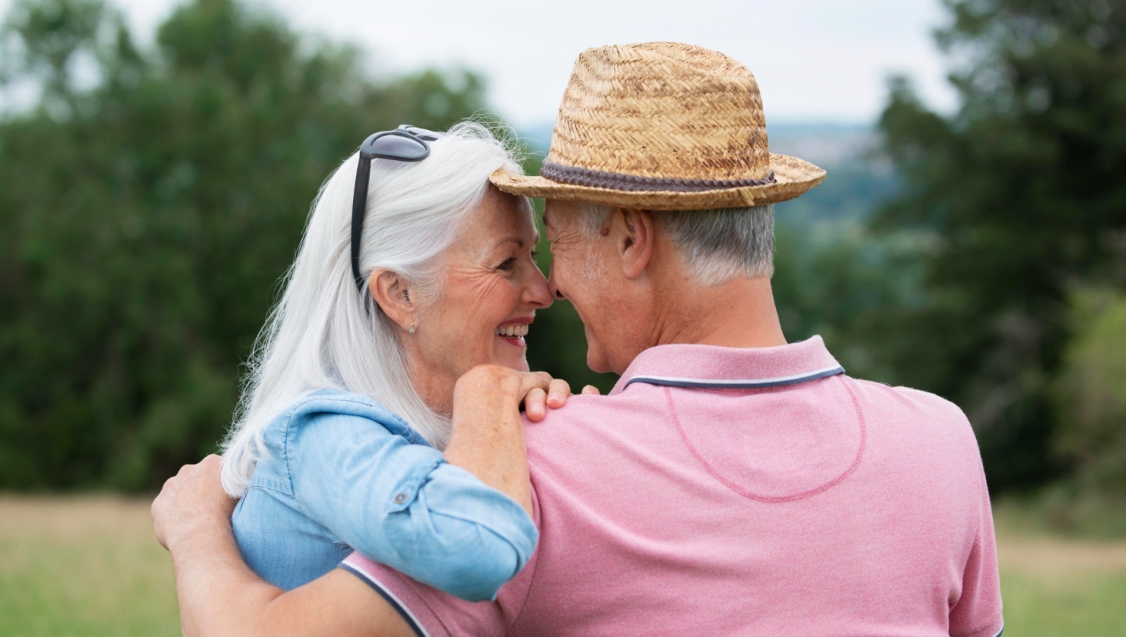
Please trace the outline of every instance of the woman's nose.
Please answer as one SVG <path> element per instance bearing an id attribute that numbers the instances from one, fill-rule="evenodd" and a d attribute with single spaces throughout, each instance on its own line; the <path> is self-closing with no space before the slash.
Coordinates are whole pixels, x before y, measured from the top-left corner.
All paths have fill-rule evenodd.
<path id="1" fill-rule="evenodd" d="M 548 282 L 541 271 L 537 268 L 532 268 L 533 272 L 524 286 L 523 301 L 530 305 L 541 308 L 545 308 L 551 305 L 552 301 L 552 295 L 548 286 Z"/>

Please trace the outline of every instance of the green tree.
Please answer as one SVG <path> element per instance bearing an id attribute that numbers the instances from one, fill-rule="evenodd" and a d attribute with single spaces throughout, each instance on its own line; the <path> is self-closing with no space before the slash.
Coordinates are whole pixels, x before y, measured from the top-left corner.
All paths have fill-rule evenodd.
<path id="1" fill-rule="evenodd" d="M 483 83 L 475 74 L 426 72 L 378 83 L 363 70 L 357 49 L 306 39 L 270 15 L 229 0 L 197 0 L 179 7 L 159 29 L 153 51 L 136 48 L 121 17 L 98 0 L 22 0 L 14 6 L 4 25 L 4 77 L 9 83 L 32 82 L 43 90 L 35 108 L 0 120 L 0 361 L 0 487 L 53 488 L 105 485 L 133 489 L 155 487 L 179 466 L 211 451 L 230 421 L 238 389 L 239 369 L 276 293 L 276 282 L 290 266 L 310 204 L 322 180 L 371 132 L 407 122 L 441 129 L 483 108 Z"/>
<path id="2" fill-rule="evenodd" d="M 1076 465 L 1078 482 L 1090 492 L 1126 496 L 1126 294 L 1115 290 L 1081 289 L 1072 296 L 1072 318 L 1075 334 L 1065 350 L 1063 370 L 1056 387 L 1062 418 L 1055 442 L 1057 450 Z"/>
<path id="3" fill-rule="evenodd" d="M 1069 295 L 1069 325 L 1072 334 L 1063 352 L 1061 371 L 1053 383 L 1052 394 L 1060 416 L 1053 440 L 1053 451 L 1073 468 L 1073 473 L 1037 495 L 1032 512 L 1054 529 L 1108 537 L 1126 535 L 1126 292 L 1103 285 L 1076 285 Z"/>
<path id="4" fill-rule="evenodd" d="M 1050 444 L 1058 420 L 1049 391 L 1068 338 L 1066 291 L 1074 280 L 1120 280 L 1126 215 L 1126 75 L 1126 3 L 1121 0 L 945 0 L 954 21 L 937 35 L 940 43 L 960 65 L 950 77 L 963 102 L 957 113 L 946 118 L 926 109 L 903 80 L 896 81 L 880 124 L 885 146 L 903 180 L 902 193 L 883 209 L 879 220 L 884 228 L 913 229 L 931 237 L 923 262 L 926 302 L 898 317 L 904 328 L 888 335 L 886 354 L 906 382 L 947 396 L 965 408 L 977 429 L 992 488 L 1005 489 L 1030 485 L 1053 476 L 1062 468 L 1051 461 Z"/>

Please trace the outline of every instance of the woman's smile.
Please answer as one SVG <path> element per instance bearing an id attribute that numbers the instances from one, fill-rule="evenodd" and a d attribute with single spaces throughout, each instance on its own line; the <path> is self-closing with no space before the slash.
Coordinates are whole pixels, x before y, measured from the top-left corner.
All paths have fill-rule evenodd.
<path id="1" fill-rule="evenodd" d="M 524 338 L 528 333 L 530 325 L 533 321 L 535 317 L 527 317 L 510 320 L 497 327 L 494 333 L 500 341 L 516 347 L 523 348 L 527 346 Z"/>

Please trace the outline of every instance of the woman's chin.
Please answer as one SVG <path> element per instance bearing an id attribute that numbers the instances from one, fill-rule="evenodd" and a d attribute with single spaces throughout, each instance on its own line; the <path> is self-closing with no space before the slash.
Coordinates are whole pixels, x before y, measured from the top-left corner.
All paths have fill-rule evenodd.
<path id="1" fill-rule="evenodd" d="M 529 366 L 526 359 L 526 344 L 523 337 L 494 336 L 495 342 L 495 347 L 496 363 L 503 366 L 520 371 L 529 371 Z"/>
<path id="2" fill-rule="evenodd" d="M 529 372 L 529 365 L 523 352 L 516 354 L 512 352 L 498 352 L 496 362 L 500 365 L 518 371 L 525 372 Z"/>

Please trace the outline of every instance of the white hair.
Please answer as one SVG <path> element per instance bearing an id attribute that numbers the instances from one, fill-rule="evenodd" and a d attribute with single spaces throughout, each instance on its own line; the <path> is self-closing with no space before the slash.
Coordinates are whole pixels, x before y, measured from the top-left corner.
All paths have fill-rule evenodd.
<path id="1" fill-rule="evenodd" d="M 653 215 L 664 224 L 672 242 L 688 267 L 694 280 L 704 286 L 720 285 L 738 277 L 755 278 L 773 276 L 774 236 L 774 220 L 773 205 L 707 210 L 653 211 Z M 613 207 L 580 202 L 579 207 L 581 225 L 588 240 L 598 235 Z M 589 279 L 601 268 L 601 262 L 588 260 L 584 270 Z"/>
<path id="2" fill-rule="evenodd" d="M 393 325 L 367 292 L 360 293 L 351 272 L 350 241 L 352 200 L 359 153 L 347 158 L 326 180 L 314 202 L 298 254 L 286 277 L 284 292 L 255 343 L 233 425 L 223 445 L 222 482 L 228 494 L 237 497 L 245 493 L 256 463 L 264 454 L 263 433 L 269 423 L 297 399 L 320 389 L 339 389 L 369 396 L 406 420 L 420 434 L 441 450 L 449 440 L 450 418 L 434 412 L 421 399 L 409 379 L 404 352 Z M 395 272 L 406 278 L 419 296 L 433 300 L 441 288 L 442 257 L 487 193 L 489 175 L 499 168 L 522 173 L 513 150 L 477 122 L 462 122 L 432 143 L 430 156 L 417 164 L 375 159 L 372 163 L 360 251 L 360 271 L 366 281 L 376 268 Z"/>

